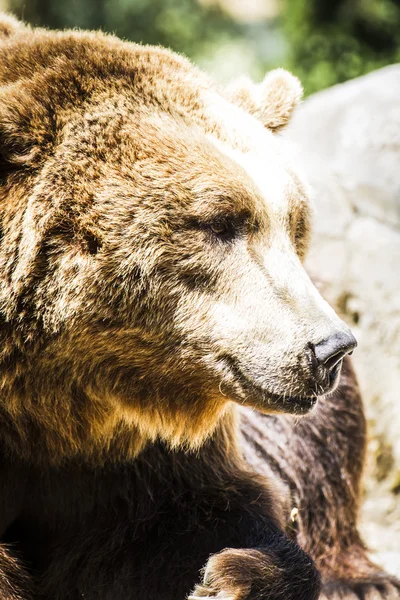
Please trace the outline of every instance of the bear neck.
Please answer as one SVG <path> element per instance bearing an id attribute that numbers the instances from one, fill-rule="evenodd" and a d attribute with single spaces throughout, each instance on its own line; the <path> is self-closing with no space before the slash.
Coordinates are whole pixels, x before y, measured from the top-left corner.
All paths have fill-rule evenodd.
<path id="1" fill-rule="evenodd" d="M 25 387 L 19 390 L 11 389 L 7 393 L 3 387 L 3 401 L 0 407 L 0 418 L 2 422 L 0 440 L 4 452 L 20 459 L 27 464 L 40 466 L 47 465 L 56 466 L 79 462 L 93 466 L 122 463 L 134 460 L 146 449 L 159 443 L 161 436 L 154 432 L 150 433 L 131 420 L 116 402 L 111 399 L 101 400 L 89 392 L 74 387 L 64 393 L 40 395 Z M 237 454 L 238 411 L 235 403 L 229 402 L 207 434 L 192 444 L 185 439 L 164 440 L 165 444 L 173 452 L 184 450 L 190 453 L 197 452 L 211 439 L 218 439 L 218 449 L 223 453 Z"/>

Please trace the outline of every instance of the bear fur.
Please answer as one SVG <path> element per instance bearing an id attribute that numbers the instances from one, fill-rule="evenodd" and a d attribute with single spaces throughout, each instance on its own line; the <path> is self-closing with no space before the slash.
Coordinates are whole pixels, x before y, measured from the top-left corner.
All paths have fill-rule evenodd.
<path id="1" fill-rule="evenodd" d="M 100 33 L 34 31 L 6 15 L 0 19 L 0 212 L 1 234 L 0 261 L 0 478 L 0 600 L 41 599 L 166 600 L 217 596 L 237 600 L 310 600 L 323 597 L 363 598 L 369 593 L 400 599 L 399 583 L 371 564 L 355 527 L 365 444 L 365 423 L 355 379 L 347 358 L 338 388 L 339 367 L 330 379 L 315 363 L 310 348 L 332 335 L 351 335 L 310 283 L 301 265 L 311 228 L 307 188 L 284 142 L 275 133 L 287 123 L 302 93 L 297 79 L 282 70 L 270 73 L 259 87 L 244 79 L 222 91 L 185 59 L 164 49 L 134 45 Z M 321 395 L 316 411 L 296 422 L 288 413 L 307 414 Z"/>

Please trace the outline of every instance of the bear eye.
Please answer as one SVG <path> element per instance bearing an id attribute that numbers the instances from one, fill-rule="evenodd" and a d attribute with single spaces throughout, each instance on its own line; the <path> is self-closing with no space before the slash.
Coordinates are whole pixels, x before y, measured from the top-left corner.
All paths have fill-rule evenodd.
<path id="1" fill-rule="evenodd" d="M 209 226 L 210 231 L 217 237 L 225 240 L 234 238 L 236 234 L 236 230 L 235 225 L 232 221 L 225 219 L 219 219 L 221 220 L 216 220 L 210 223 Z"/>
<path id="2" fill-rule="evenodd" d="M 218 235 L 222 235 L 228 232 L 228 227 L 226 223 L 212 223 L 210 226 L 211 231 L 215 234 Z"/>

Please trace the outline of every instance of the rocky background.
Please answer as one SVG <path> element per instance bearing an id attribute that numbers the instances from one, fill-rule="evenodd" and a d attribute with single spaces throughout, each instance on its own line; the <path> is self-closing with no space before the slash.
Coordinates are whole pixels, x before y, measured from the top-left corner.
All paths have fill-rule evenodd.
<path id="1" fill-rule="evenodd" d="M 391 66 L 310 96 L 299 109 L 287 134 L 297 144 L 298 156 L 311 184 L 315 208 L 314 237 L 307 264 L 308 270 L 320 283 L 323 294 L 353 329 L 359 343 L 353 357 L 365 404 L 369 425 L 369 456 L 364 480 L 365 498 L 362 515 L 364 537 L 375 554 L 374 558 L 395 574 L 400 575 L 400 101 L 400 64 Z"/>

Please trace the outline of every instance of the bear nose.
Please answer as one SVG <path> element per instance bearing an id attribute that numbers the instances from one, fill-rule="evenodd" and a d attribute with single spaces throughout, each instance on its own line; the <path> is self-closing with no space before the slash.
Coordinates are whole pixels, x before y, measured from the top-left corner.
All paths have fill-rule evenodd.
<path id="1" fill-rule="evenodd" d="M 319 366 L 324 366 L 329 372 L 343 359 L 345 355 L 351 353 L 357 345 L 357 342 L 351 332 L 343 332 L 341 331 L 331 336 L 312 346 L 312 348 Z"/>

